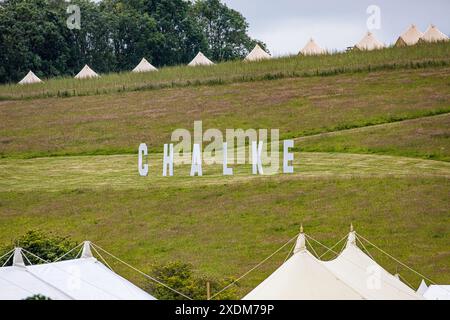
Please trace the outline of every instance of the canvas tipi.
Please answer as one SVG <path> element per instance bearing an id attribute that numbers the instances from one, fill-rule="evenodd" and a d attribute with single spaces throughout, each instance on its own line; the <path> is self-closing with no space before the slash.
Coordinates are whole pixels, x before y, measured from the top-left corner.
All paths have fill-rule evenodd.
<path id="1" fill-rule="evenodd" d="M 138 73 L 142 72 L 146 72 L 157 71 L 157 69 L 144 58 L 143 58 L 138 65 L 134 68 L 132 72 Z"/>
<path id="2" fill-rule="evenodd" d="M 199 52 L 196 56 L 188 65 L 189 66 L 203 66 L 214 65 L 214 63 L 210 60 L 201 52 Z"/>
<path id="3" fill-rule="evenodd" d="M 323 49 L 311 38 L 305 46 L 300 52 L 299 54 L 304 55 L 317 55 L 324 54 L 326 51 Z"/>
<path id="4" fill-rule="evenodd" d="M 87 65 L 85 65 L 81 71 L 75 76 L 76 79 L 80 79 L 95 78 L 100 76 Z"/>
<path id="5" fill-rule="evenodd" d="M 362 50 L 368 51 L 385 48 L 385 46 L 382 42 L 378 41 L 375 37 L 371 32 L 368 32 L 364 37 L 359 43 L 355 45 L 355 48 Z"/>
<path id="6" fill-rule="evenodd" d="M 423 34 L 420 30 L 419 31 L 415 25 L 411 25 L 410 28 L 401 35 L 396 42 L 395 46 L 409 46 L 417 44 L 422 36 L 423 36 Z"/>
<path id="7" fill-rule="evenodd" d="M 257 61 L 271 58 L 272 57 L 257 44 L 252 51 L 248 54 L 244 60 L 247 61 Z"/>
<path id="8" fill-rule="evenodd" d="M 449 37 L 443 33 L 434 25 L 430 25 L 429 27 L 420 39 L 420 42 L 433 42 L 446 41 L 450 38 Z"/>
<path id="9" fill-rule="evenodd" d="M 21 84 L 27 84 L 40 83 L 43 81 L 39 78 L 30 70 L 26 76 L 18 83 Z"/>

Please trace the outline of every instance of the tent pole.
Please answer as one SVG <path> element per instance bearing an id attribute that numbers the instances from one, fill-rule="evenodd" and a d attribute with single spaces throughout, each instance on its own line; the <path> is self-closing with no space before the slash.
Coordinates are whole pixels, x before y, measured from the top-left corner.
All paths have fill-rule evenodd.
<path id="1" fill-rule="evenodd" d="M 207 300 L 211 300 L 211 296 L 210 283 L 208 280 L 206 284 L 207 294 Z"/>

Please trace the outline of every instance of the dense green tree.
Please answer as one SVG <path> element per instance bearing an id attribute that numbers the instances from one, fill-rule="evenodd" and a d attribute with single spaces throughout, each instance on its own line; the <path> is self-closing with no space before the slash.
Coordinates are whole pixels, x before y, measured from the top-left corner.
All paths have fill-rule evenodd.
<path id="1" fill-rule="evenodd" d="M 219 0 L 198 0 L 194 5 L 192 9 L 192 16 L 200 25 L 207 39 L 208 45 L 208 53 L 212 59 L 219 61 L 244 57 L 254 46 L 257 43 L 248 36 L 248 24 L 243 16 L 238 12 L 229 8 Z"/>
<path id="2" fill-rule="evenodd" d="M 218 0 L 201 0 L 194 2 L 183 0 L 105 0 L 95 2 L 91 0 L 72 0 L 69 5 L 78 5 L 81 13 L 81 28 L 68 28 L 67 21 L 71 14 L 67 12 L 69 3 L 62 0 L 0 0 L 0 82 L 18 81 L 31 69 L 40 77 L 47 77 L 76 74 L 84 64 L 89 64 L 95 70 L 101 73 L 128 70 L 134 67 L 143 56 L 157 66 L 182 64 L 191 60 L 198 51 L 202 51 L 215 61 L 242 58 L 255 43 L 247 34 L 248 24 L 241 14 L 229 8 Z"/>

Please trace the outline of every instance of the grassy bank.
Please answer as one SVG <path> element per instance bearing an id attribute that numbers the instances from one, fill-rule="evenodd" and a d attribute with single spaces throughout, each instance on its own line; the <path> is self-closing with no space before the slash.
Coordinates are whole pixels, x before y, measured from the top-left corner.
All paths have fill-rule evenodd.
<path id="1" fill-rule="evenodd" d="M 139 143 L 146 142 L 154 152 L 160 152 L 163 144 L 170 141 L 171 132 L 177 128 L 185 128 L 192 131 L 194 120 L 203 120 L 203 129 L 217 128 L 223 131 L 228 128 L 278 128 L 282 139 L 296 137 L 421 117 L 450 111 L 448 84 L 450 68 L 431 68 L 424 70 L 388 71 L 326 77 L 288 79 L 216 86 L 203 86 L 192 88 L 174 89 L 61 99 L 54 98 L 20 101 L 5 101 L 0 103 L 0 156 L 25 158 L 54 155 L 74 155 L 135 153 Z"/>
<path id="2" fill-rule="evenodd" d="M 450 43 L 438 43 L 436 44 L 426 44 L 402 48 L 390 48 L 382 50 L 367 52 L 356 51 L 319 56 L 297 57 L 287 57 L 252 63 L 245 63 L 241 61 L 234 61 L 222 63 L 211 67 L 201 67 L 191 68 L 186 66 L 166 67 L 157 72 L 141 74 L 126 73 L 102 75 L 99 79 L 84 80 L 80 81 L 69 77 L 64 78 L 48 79 L 42 84 L 22 86 L 13 84 L 0 86 L 0 100 L 15 99 L 27 99 L 43 97 L 63 97 L 93 95 L 101 95 L 116 92 L 151 90 L 164 88 L 224 84 L 236 82 L 247 82 L 294 77 L 304 77 L 333 75 L 345 73 L 354 73 L 381 70 L 398 70 L 412 68 L 425 68 L 431 66 L 448 66 L 450 54 Z"/>

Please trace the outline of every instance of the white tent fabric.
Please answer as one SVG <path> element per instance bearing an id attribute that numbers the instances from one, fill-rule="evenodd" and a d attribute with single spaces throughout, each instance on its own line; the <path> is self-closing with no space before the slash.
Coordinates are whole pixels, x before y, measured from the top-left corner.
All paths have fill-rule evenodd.
<path id="1" fill-rule="evenodd" d="M 252 51 L 248 54 L 244 60 L 247 61 L 257 61 L 271 58 L 272 57 L 257 44 Z"/>
<path id="2" fill-rule="evenodd" d="M 342 281 L 326 268 L 321 261 L 317 259 L 306 249 L 305 242 L 305 234 L 300 234 L 293 256 L 289 259 L 265 280 L 247 295 L 242 300 L 359 300 L 364 298 L 353 289 Z"/>
<path id="3" fill-rule="evenodd" d="M 214 65 L 214 63 L 210 60 L 201 52 L 199 52 L 196 56 L 188 65 L 189 66 L 203 66 Z"/>
<path id="4" fill-rule="evenodd" d="M 305 55 L 318 55 L 326 53 L 327 52 L 323 49 L 311 38 L 305 46 L 300 52 L 300 54 Z"/>
<path id="5" fill-rule="evenodd" d="M 424 294 L 428 289 L 428 287 L 423 279 L 422 280 L 419 287 L 416 292 L 418 294 L 419 294 L 423 296 Z"/>
<path id="6" fill-rule="evenodd" d="M 100 76 L 87 65 L 85 65 L 81 71 L 74 77 L 77 79 L 82 79 L 95 78 Z"/>
<path id="7" fill-rule="evenodd" d="M 443 33 L 434 25 L 430 25 L 429 27 L 420 39 L 421 42 L 432 42 L 445 41 L 449 40 L 449 37 Z"/>
<path id="8" fill-rule="evenodd" d="M 426 292 L 423 295 L 425 299 L 430 300 L 450 300 L 450 285 L 430 285 Z"/>
<path id="9" fill-rule="evenodd" d="M 422 36 L 423 36 L 423 33 L 413 24 L 399 37 L 396 43 L 396 46 L 409 46 L 417 44 Z"/>
<path id="10" fill-rule="evenodd" d="M 385 46 L 382 42 L 378 41 L 375 37 L 371 32 L 368 32 L 361 41 L 357 44 L 355 46 L 357 49 L 362 50 L 368 51 L 385 48 Z"/>
<path id="11" fill-rule="evenodd" d="M 39 78 L 30 70 L 26 76 L 18 83 L 21 84 L 27 84 L 40 83 L 43 81 Z"/>
<path id="12" fill-rule="evenodd" d="M 146 72 L 157 71 L 158 69 L 156 68 L 151 64 L 144 58 L 143 58 L 138 65 L 134 68 L 132 72 L 138 73 L 142 72 Z"/>
<path id="13" fill-rule="evenodd" d="M 384 269 L 356 246 L 356 235 L 353 230 L 349 235 L 346 247 L 338 257 L 330 261 L 323 262 L 326 267 L 334 274 L 348 285 L 352 287 L 366 299 L 375 300 L 411 300 L 423 299 L 420 295 L 416 294 L 412 289 L 399 280 L 399 277 L 391 274 Z"/>
<path id="14" fill-rule="evenodd" d="M 0 268 L 0 299 L 24 299 L 36 294 L 41 294 L 55 300 L 155 300 L 155 298 L 112 271 L 105 266 L 92 256 L 88 242 L 85 242 L 82 258 L 38 265 L 32 265 L 26 266 L 15 257 L 14 262 L 12 267 L 8 267 Z"/>

